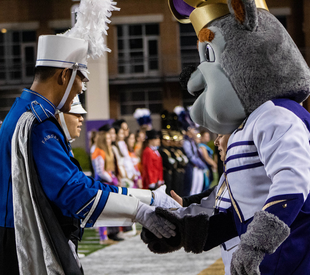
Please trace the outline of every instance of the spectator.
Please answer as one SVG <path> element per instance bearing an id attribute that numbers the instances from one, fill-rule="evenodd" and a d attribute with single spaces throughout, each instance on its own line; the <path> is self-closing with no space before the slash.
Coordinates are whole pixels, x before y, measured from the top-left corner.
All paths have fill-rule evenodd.
<path id="1" fill-rule="evenodd" d="M 204 178 L 203 174 L 207 166 L 201 158 L 197 145 L 194 139 L 197 135 L 197 129 L 192 126 L 188 126 L 186 129 L 186 134 L 184 135 L 184 139 L 183 148 L 186 155 L 189 161 L 186 167 L 184 181 L 184 195 L 186 196 L 196 194 L 202 192 L 204 182 Z"/>
<path id="2" fill-rule="evenodd" d="M 174 131 L 170 134 L 172 135 L 171 147 L 170 145 L 171 150 L 175 156 L 176 158 L 176 164 L 177 162 L 176 168 L 173 172 L 172 179 L 172 190 L 176 191 L 179 195 L 183 193 L 183 189 L 185 172 L 185 168 L 188 162 L 188 159 L 185 154 L 183 148 L 183 134 L 179 131 Z"/>
<path id="3" fill-rule="evenodd" d="M 143 130 L 138 130 L 135 137 L 136 139 L 135 145 L 134 147 L 134 151 L 137 156 L 141 158 L 142 152 L 142 147 L 143 143 L 145 140 L 145 131 Z"/>
<path id="4" fill-rule="evenodd" d="M 92 130 L 91 132 L 90 130 L 89 141 L 90 155 L 94 152 L 96 145 L 95 145 L 97 133 L 97 130 Z"/>
<path id="5" fill-rule="evenodd" d="M 209 188 L 211 183 L 213 180 L 213 170 L 214 172 L 217 168 L 217 164 L 213 159 L 213 151 L 207 144 L 210 140 L 210 136 L 209 132 L 205 131 L 201 131 L 200 134 L 200 142 L 198 145 L 200 151 L 203 159 L 206 163 L 207 165 L 207 169 L 205 170 L 204 177 L 204 185 L 203 190 L 205 190 Z"/>
<path id="6" fill-rule="evenodd" d="M 115 128 L 115 126 L 121 128 L 124 132 L 125 139 L 127 136 L 128 138 L 129 132 L 129 128 L 127 123 L 126 120 L 122 119 L 118 119 L 120 120 L 115 120 L 117 121 L 113 122 L 112 127 Z"/>
<path id="7" fill-rule="evenodd" d="M 166 193 L 169 194 L 172 189 L 173 178 L 172 178 L 175 171 L 177 165 L 174 153 L 172 152 L 170 147 L 172 140 L 172 138 L 167 130 L 161 130 L 161 145 L 158 150 L 162 158 L 163 166 L 163 178 L 166 185 Z"/>
<path id="8" fill-rule="evenodd" d="M 118 186 L 118 181 L 116 175 L 115 177 L 115 172 L 114 155 L 112 150 L 112 146 L 111 135 L 107 132 L 100 131 L 96 140 L 96 147 L 92 155 L 92 161 L 95 174 L 95 179 L 109 184 L 111 185 Z"/>
<path id="9" fill-rule="evenodd" d="M 157 188 L 164 183 L 163 178 L 163 168 L 162 159 L 158 150 L 160 144 L 160 140 L 159 135 L 157 131 L 153 129 L 154 130 L 146 131 L 146 139 L 144 142 L 142 154 L 142 158 L 143 174 L 142 173 L 143 188 L 153 190 Z"/>
<path id="10" fill-rule="evenodd" d="M 115 156 L 117 168 L 116 168 L 118 172 L 117 174 L 120 184 L 120 186 L 127 187 L 133 187 L 134 182 L 130 179 L 128 177 L 125 164 L 128 166 L 128 163 L 126 164 L 125 157 L 122 150 L 120 149 L 120 145 L 119 141 L 124 141 L 125 136 L 124 134 L 124 130 L 115 124 L 114 123 L 114 127 L 116 134 L 116 139 L 112 146 L 113 151 Z"/>
<path id="11" fill-rule="evenodd" d="M 137 156 L 134 151 L 135 140 L 135 136 L 134 133 L 129 133 L 129 136 L 125 139 L 127 146 L 129 155 L 133 163 L 135 169 L 135 173 L 137 176 L 134 180 L 134 188 L 143 188 L 142 181 L 141 172 L 140 174 L 139 166 L 141 161 L 140 157 Z"/>
<path id="12" fill-rule="evenodd" d="M 96 141 L 96 147 L 92 156 L 92 161 L 95 173 L 95 179 L 106 183 L 110 185 L 118 186 L 118 180 L 115 174 L 115 168 L 114 155 L 112 149 L 112 143 L 111 136 L 109 132 L 100 131 L 98 134 L 98 137 Z M 115 241 L 119 241 L 124 240 L 118 237 L 119 230 L 118 227 L 107 228 L 105 227 L 99 227 L 100 244 L 110 244 L 111 240 Z"/>

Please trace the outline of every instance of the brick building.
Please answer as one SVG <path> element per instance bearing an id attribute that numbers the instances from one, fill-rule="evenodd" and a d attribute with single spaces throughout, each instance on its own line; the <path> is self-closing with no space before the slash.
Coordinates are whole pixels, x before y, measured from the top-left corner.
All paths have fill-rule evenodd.
<path id="1" fill-rule="evenodd" d="M 135 109 L 139 107 L 148 107 L 152 112 L 154 128 L 160 129 L 160 112 L 164 109 L 171 111 L 177 105 L 191 105 L 194 99 L 186 92 L 182 91 L 178 82 L 179 74 L 184 66 L 192 64 L 196 65 L 199 61 L 198 53 L 196 49 L 196 36 L 191 25 L 181 25 L 172 17 L 166 0 L 147 1 L 137 0 L 119 0 L 117 6 L 122 10 L 113 13 L 107 39 L 107 43 L 112 52 L 107 54 L 108 74 L 107 89 L 97 89 L 90 86 L 88 92 L 93 94 L 104 93 L 106 101 L 101 109 L 105 109 L 108 113 L 104 115 L 88 115 L 87 120 L 113 119 L 123 117 L 129 122 L 130 128 L 134 130 L 138 127 L 132 115 Z M 33 75 L 33 68 L 36 56 L 36 44 L 38 36 L 42 34 L 53 34 L 61 32 L 69 28 L 74 17 L 72 12 L 79 2 L 70 0 L 0 0 L 1 7 L 0 14 L 0 120 L 3 120 L 14 101 L 15 97 L 20 95 L 22 88 L 27 87 L 31 84 Z M 310 13 L 310 1 L 304 0 L 266 0 L 271 13 L 278 17 L 288 31 L 310 65 L 310 17 L 305 15 Z M 95 98 L 86 96 L 86 107 L 90 110 L 94 104 L 99 104 Z M 75 146 L 85 145 L 85 139 L 81 138 Z M 310 100 L 303 105 L 310 111 Z M 90 68 L 90 78 L 97 73 Z"/>

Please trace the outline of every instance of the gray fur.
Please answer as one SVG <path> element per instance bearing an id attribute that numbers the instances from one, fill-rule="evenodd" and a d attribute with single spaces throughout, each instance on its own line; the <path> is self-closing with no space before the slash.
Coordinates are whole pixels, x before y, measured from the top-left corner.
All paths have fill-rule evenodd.
<path id="1" fill-rule="evenodd" d="M 220 19 L 214 21 L 208 26 L 215 26 L 220 28 L 227 43 L 221 58 L 221 63 L 224 70 L 231 82 L 244 108 L 247 115 L 248 115 L 265 102 L 272 99 L 285 97 L 293 99 L 299 103 L 305 100 L 308 96 L 310 92 L 310 71 L 305 61 L 297 47 L 285 29 L 277 19 L 267 11 L 258 8 L 257 13 L 258 26 L 253 31 L 245 30 L 235 19 L 233 15 L 229 15 Z M 243 0 L 246 6 L 247 14 L 247 22 L 251 22 L 251 14 L 250 10 L 253 0 Z"/>
<path id="2" fill-rule="evenodd" d="M 265 253 L 272 254 L 276 249 L 290 234 L 290 230 L 288 226 L 276 216 L 268 212 L 264 211 L 259 211 L 255 213 L 253 220 L 249 225 L 246 233 L 241 236 L 241 243 L 261 251 Z"/>
<path id="3" fill-rule="evenodd" d="M 231 275 L 260 275 L 259 266 L 263 259 L 265 254 L 263 252 L 259 251 L 252 250 L 244 248 L 239 248 L 240 253 L 236 253 L 236 251 L 233 255 L 233 259 L 231 265 Z M 247 264 L 245 266 L 244 263 L 246 260 Z"/>
<path id="4" fill-rule="evenodd" d="M 243 24 L 238 24 L 238 27 L 242 29 L 246 29 L 251 31 L 255 30 L 258 24 L 257 10 L 256 7 L 255 0 L 245 1 L 243 0 L 245 15 L 245 22 L 244 20 Z M 236 14 L 231 6 L 231 1 L 233 0 L 228 0 L 228 4 L 229 10 L 232 15 Z"/>
<path id="5" fill-rule="evenodd" d="M 259 270 L 259 266 L 266 253 L 271 254 L 279 247 L 290 234 L 290 230 L 288 226 L 276 216 L 266 211 L 259 211 L 255 213 L 253 220 L 249 225 L 246 232 L 242 235 L 238 250 L 233 253 L 231 264 L 231 275 L 237 274 L 239 275 L 254 274 L 252 275 L 260 274 Z"/>

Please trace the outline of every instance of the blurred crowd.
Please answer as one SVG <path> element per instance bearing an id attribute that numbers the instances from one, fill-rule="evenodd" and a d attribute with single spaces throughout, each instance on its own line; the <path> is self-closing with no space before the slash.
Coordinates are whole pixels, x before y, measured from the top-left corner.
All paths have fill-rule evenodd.
<path id="1" fill-rule="evenodd" d="M 110 124 L 104 124 L 97 130 L 91 131 L 90 144 L 90 153 L 93 177 L 97 180 L 113 185 L 123 187 L 140 188 L 153 190 L 164 184 L 166 185 L 166 193 L 170 195 L 170 191 L 173 190 L 182 197 L 188 196 L 199 193 L 209 188 L 214 178 L 214 172 L 218 172 L 218 168 L 222 165 L 217 163 L 218 157 L 210 147 L 210 132 L 196 126 L 191 120 L 187 109 L 177 106 L 172 113 L 165 111 L 161 113 L 162 130 L 157 130 L 152 127 L 151 115 L 148 109 L 137 109 L 134 114 L 140 127 L 135 133 L 130 131 L 127 122 L 123 119 L 117 120 Z M 99 228 L 102 244 L 109 240 L 121 240 L 117 236 L 119 228 Z M 126 228 L 121 230 L 126 231 Z"/>

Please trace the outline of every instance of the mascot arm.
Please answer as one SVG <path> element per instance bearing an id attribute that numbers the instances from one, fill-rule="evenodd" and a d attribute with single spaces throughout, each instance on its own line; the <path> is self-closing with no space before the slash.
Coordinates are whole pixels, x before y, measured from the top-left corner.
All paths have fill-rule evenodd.
<path id="1" fill-rule="evenodd" d="M 233 255 L 231 263 L 231 274 L 260 274 L 259 267 L 266 253 L 271 254 L 277 249 L 290 234 L 290 226 L 299 213 L 304 202 L 308 195 L 309 185 L 308 180 L 310 176 L 309 169 L 305 167 L 309 161 L 310 156 L 309 139 L 309 132 L 303 123 L 293 112 L 281 107 L 276 107 L 263 112 L 258 118 L 253 128 L 254 142 L 258 150 L 259 157 L 265 168 L 267 175 L 271 178 L 272 182 L 266 202 L 262 210 L 255 213 L 253 220 L 249 225 L 246 233 L 242 235 L 238 250 Z"/>
<path id="2" fill-rule="evenodd" d="M 213 193 L 214 188 L 215 190 L 215 185 L 214 187 L 208 189 L 198 194 L 193 195 L 191 196 L 187 196 L 182 198 L 183 200 L 183 206 L 186 207 L 192 204 L 193 203 L 200 203 L 203 198 L 209 197 L 211 193 Z"/>
<path id="3" fill-rule="evenodd" d="M 259 211 L 255 213 L 253 220 L 249 225 L 246 232 L 239 238 L 241 239 L 237 250 L 233 254 L 231 262 L 231 275 L 245 275 L 249 274 L 258 275 L 260 274 L 259 267 L 266 253 L 272 254 L 290 234 L 290 230 L 288 226 L 276 216 L 265 211 Z"/>
<path id="4" fill-rule="evenodd" d="M 238 236 L 238 232 L 237 232 L 231 208 L 225 212 L 221 212 L 210 217 L 209 223 L 208 236 L 204 247 L 204 251 L 207 251 L 233 238 L 237 236 Z"/>
<path id="5" fill-rule="evenodd" d="M 274 107 L 262 114 L 257 120 L 254 127 L 254 142 L 258 150 L 259 157 L 264 165 L 267 175 L 271 178 L 272 183 L 269 189 L 269 193 L 263 209 L 277 216 L 289 226 L 290 226 L 297 216 L 307 197 L 310 189 L 309 181 L 310 175 L 308 165 L 310 157 L 309 133 L 303 122 L 293 112 L 281 107 Z"/>

